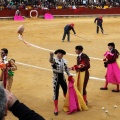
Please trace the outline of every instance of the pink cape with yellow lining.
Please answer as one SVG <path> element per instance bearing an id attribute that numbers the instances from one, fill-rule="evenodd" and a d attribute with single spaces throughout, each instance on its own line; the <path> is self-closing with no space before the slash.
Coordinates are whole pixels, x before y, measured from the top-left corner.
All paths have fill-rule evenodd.
<path id="1" fill-rule="evenodd" d="M 84 102 L 82 94 L 80 93 L 75 84 L 75 81 L 71 75 L 68 79 L 69 83 L 68 84 L 68 92 L 66 96 L 66 98 L 63 109 L 64 109 L 65 113 L 66 111 L 68 115 L 69 114 L 77 111 L 87 110 L 88 109 L 85 102 Z"/>

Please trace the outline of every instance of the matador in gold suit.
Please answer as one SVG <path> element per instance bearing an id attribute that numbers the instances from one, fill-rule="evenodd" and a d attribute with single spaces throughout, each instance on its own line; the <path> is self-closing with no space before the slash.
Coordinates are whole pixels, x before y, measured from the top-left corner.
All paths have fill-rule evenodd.
<path id="1" fill-rule="evenodd" d="M 11 89 L 11 85 L 12 87 L 14 72 L 13 71 L 17 70 L 17 66 L 15 64 L 15 60 L 13 59 L 8 59 L 7 54 L 8 54 L 8 50 L 6 48 L 2 48 L 4 49 L 1 49 L 1 55 L 2 61 L 1 62 L 5 64 L 5 67 L 1 69 L 2 72 L 1 73 L 0 80 L 4 82 L 3 83 L 4 88 L 10 91 Z"/>

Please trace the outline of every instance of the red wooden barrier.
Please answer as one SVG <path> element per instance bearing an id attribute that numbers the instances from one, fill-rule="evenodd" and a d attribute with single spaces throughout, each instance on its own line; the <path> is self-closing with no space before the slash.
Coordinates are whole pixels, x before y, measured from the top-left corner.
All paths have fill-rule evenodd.
<path id="1" fill-rule="evenodd" d="M 50 12 L 54 15 L 84 15 L 99 14 L 120 14 L 120 8 L 103 9 L 95 9 L 85 8 L 81 8 L 79 9 L 74 10 L 72 9 L 51 9 Z M 11 17 L 15 15 L 15 11 L 17 10 L 13 10 L 3 9 L 5 10 L 0 10 L 0 17 Z M 22 16 L 31 17 L 29 16 L 30 14 L 30 10 L 21 10 Z M 44 15 L 46 11 L 47 10 L 43 10 L 39 9 L 37 10 L 40 17 L 40 15 Z M 32 15 L 34 16 L 35 14 L 33 11 Z"/>

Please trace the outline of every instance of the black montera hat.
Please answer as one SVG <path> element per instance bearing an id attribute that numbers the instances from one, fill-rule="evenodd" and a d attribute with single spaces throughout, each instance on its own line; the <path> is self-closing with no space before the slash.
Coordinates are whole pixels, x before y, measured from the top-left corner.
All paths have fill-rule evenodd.
<path id="1" fill-rule="evenodd" d="M 109 45 L 107 46 L 113 46 L 111 47 L 115 48 L 115 44 L 112 42 L 107 44 Z"/>
<path id="2" fill-rule="evenodd" d="M 63 50 L 61 49 L 59 49 L 55 51 L 54 54 L 60 53 L 64 55 L 67 53 Z"/>
<path id="3" fill-rule="evenodd" d="M 75 47 L 76 50 L 80 50 L 83 51 L 83 47 L 80 45 L 79 45 Z"/>

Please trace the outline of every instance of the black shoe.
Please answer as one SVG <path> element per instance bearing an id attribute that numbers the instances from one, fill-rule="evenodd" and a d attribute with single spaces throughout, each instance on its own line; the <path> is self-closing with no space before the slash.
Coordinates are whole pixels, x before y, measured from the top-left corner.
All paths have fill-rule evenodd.
<path id="1" fill-rule="evenodd" d="M 101 87 L 100 90 L 108 90 L 108 88 Z"/>
<path id="2" fill-rule="evenodd" d="M 119 90 L 114 90 L 113 88 L 112 92 L 120 92 Z"/>
<path id="3" fill-rule="evenodd" d="M 58 114 L 58 112 L 54 112 L 54 115 L 57 116 Z"/>

